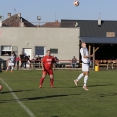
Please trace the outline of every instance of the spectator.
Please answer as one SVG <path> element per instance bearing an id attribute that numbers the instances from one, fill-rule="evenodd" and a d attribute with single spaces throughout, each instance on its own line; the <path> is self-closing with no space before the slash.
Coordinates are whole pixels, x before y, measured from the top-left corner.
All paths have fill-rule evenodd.
<path id="1" fill-rule="evenodd" d="M 75 56 L 73 56 L 72 61 L 72 68 L 76 68 L 77 58 L 76 60 Z"/>
<path id="2" fill-rule="evenodd" d="M 6 51 L 3 55 L 7 55 L 8 56 L 9 55 Z"/>
<path id="3" fill-rule="evenodd" d="M 29 68 L 31 68 L 31 64 L 30 55 L 28 55 L 27 60 L 27 62 L 29 66 Z"/>
<path id="4" fill-rule="evenodd" d="M 25 67 L 26 69 L 26 65 L 25 54 L 23 52 L 21 52 L 20 57 L 21 61 L 21 65 L 20 67 L 21 69 L 24 63 Z"/>
<path id="5" fill-rule="evenodd" d="M 58 64 L 59 60 L 56 56 L 55 59 L 55 66 L 56 68 L 59 67 Z"/>
<path id="6" fill-rule="evenodd" d="M 41 63 L 41 58 L 38 54 L 38 57 L 36 57 L 35 63 Z"/>
<path id="7" fill-rule="evenodd" d="M 13 51 L 11 52 L 13 52 L 15 57 L 14 60 L 14 68 L 16 64 L 16 58 L 17 56 L 15 52 Z"/>
<path id="8" fill-rule="evenodd" d="M 17 70 L 19 70 L 19 65 L 20 57 L 18 56 L 17 55 L 15 60 L 17 65 Z"/>

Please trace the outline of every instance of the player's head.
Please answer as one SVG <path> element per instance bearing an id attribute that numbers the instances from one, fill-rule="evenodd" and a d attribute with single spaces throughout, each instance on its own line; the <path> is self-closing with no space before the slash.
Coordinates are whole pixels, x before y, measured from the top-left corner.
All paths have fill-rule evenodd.
<path id="1" fill-rule="evenodd" d="M 82 48 L 86 48 L 86 43 L 85 42 L 81 42 L 81 46 Z"/>
<path id="2" fill-rule="evenodd" d="M 51 54 L 49 49 L 48 51 L 47 49 L 46 54 L 47 55 L 49 56 Z"/>

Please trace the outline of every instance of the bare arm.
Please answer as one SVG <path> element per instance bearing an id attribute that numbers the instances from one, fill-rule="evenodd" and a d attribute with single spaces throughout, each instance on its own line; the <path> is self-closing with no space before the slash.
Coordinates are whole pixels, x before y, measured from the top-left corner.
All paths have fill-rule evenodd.
<path id="1" fill-rule="evenodd" d="M 55 72 L 55 63 L 53 63 L 53 69 Z"/>
<path id="2" fill-rule="evenodd" d="M 44 67 L 43 62 L 41 62 L 42 70 L 44 70 Z"/>
<path id="3" fill-rule="evenodd" d="M 82 57 L 85 58 L 89 58 L 94 56 L 93 53 L 92 55 L 84 56 Z"/>

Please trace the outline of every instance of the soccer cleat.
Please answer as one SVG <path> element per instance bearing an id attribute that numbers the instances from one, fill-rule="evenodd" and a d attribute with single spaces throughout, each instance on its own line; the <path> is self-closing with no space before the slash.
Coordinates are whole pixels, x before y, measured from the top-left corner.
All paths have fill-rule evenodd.
<path id="1" fill-rule="evenodd" d="M 7 70 L 6 71 L 7 73 Z"/>
<path id="2" fill-rule="evenodd" d="M 88 91 L 89 89 L 85 86 L 83 86 L 83 89 Z"/>
<path id="3" fill-rule="evenodd" d="M 52 86 L 49 87 L 54 88 L 53 84 Z"/>
<path id="4" fill-rule="evenodd" d="M 77 87 L 78 83 L 75 79 L 74 81 L 74 82 Z"/>
<path id="5" fill-rule="evenodd" d="M 42 85 L 40 85 L 39 88 L 42 88 Z"/>

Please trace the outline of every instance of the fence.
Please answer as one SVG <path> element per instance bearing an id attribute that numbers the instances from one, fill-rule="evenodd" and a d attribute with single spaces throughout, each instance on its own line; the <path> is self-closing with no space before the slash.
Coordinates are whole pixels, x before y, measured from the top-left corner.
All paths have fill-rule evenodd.
<path id="1" fill-rule="evenodd" d="M 112 69 L 117 68 L 117 60 L 94 60 L 96 61 L 91 61 L 92 64 L 90 64 L 90 67 L 93 68 L 93 64 L 94 62 L 94 66 L 99 66 L 97 67 L 108 69 Z M 82 61 L 81 60 L 77 60 L 77 63 L 76 64 L 72 64 L 72 60 L 59 60 L 59 61 L 55 63 L 55 67 L 58 68 L 81 68 L 82 66 Z M 37 60 L 34 61 L 26 62 L 26 67 L 29 68 L 41 68 L 41 61 L 39 60 L 35 61 Z M 0 69 L 5 70 L 7 66 L 7 64 L 6 60 L 0 60 Z M 18 65 L 16 62 L 15 66 L 18 70 L 19 69 L 21 64 L 21 62 L 20 60 Z"/>

